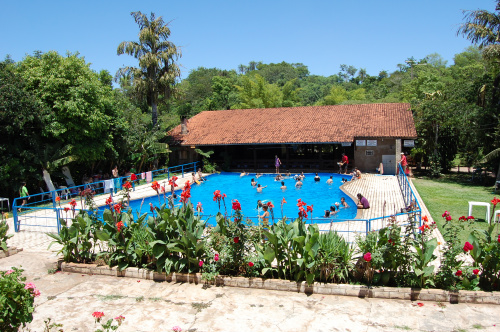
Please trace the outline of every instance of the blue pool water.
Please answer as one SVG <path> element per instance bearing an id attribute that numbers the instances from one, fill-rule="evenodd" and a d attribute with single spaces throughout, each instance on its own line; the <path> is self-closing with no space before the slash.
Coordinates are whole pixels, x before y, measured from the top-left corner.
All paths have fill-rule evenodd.
<path id="1" fill-rule="evenodd" d="M 308 172 L 301 188 L 295 188 L 295 180 L 291 178 L 284 179 L 287 190 L 280 190 L 281 182 L 274 180 L 274 174 L 265 174 L 257 179 L 254 174 L 242 177 L 235 173 L 222 173 L 208 176 L 207 180 L 198 185 L 192 185 L 190 200 L 195 207 L 201 201 L 203 209 L 203 215 L 216 215 L 219 210 L 217 202 L 213 201 L 213 194 L 216 189 L 227 195 L 225 199 L 227 211 L 231 215 L 231 199 L 237 199 L 240 203 L 244 217 L 254 217 L 258 216 L 257 203 L 258 199 L 264 202 L 272 201 L 274 205 L 274 219 L 281 219 L 281 202 L 284 197 L 287 203 L 283 207 L 283 214 L 290 219 L 295 219 L 298 215 L 297 199 L 301 199 L 309 205 L 314 204 L 313 218 L 323 218 L 325 211 L 336 202 L 340 202 L 341 197 L 345 198 L 349 208 L 342 208 L 332 219 L 352 219 L 356 217 L 357 209 L 354 201 L 339 189 L 342 184 L 342 178 L 347 175 L 324 173 L 320 173 L 321 181 L 314 182 L 314 174 Z M 149 202 L 158 207 L 158 198 L 156 195 L 145 199 L 141 212 L 149 212 Z M 264 187 L 262 193 L 258 193 L 251 183 L 252 177 Z M 133 211 L 139 211 L 142 199 L 129 202 Z M 329 185 L 325 181 L 333 175 L 333 184 Z M 211 218 L 209 223 L 214 225 L 215 219 Z M 178 189 L 176 204 L 181 193 Z M 224 208 L 221 201 L 221 212 L 224 213 Z M 163 195 L 161 200 L 163 204 Z"/>

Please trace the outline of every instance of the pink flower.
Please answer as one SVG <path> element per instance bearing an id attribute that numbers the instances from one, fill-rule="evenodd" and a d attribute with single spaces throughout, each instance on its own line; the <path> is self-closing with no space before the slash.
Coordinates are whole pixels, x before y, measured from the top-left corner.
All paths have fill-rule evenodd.
<path id="1" fill-rule="evenodd" d="M 479 273 L 479 269 L 474 269 L 473 271 L 474 275 L 478 275 Z"/>
<path id="2" fill-rule="evenodd" d="M 40 291 L 38 289 L 34 289 L 33 294 L 31 294 L 35 297 L 37 297 L 41 295 Z"/>
<path id="3" fill-rule="evenodd" d="M 254 265 L 254 263 L 252 262 L 250 262 L 248 263 L 249 267 L 253 267 Z"/>
<path id="4" fill-rule="evenodd" d="M 100 320 L 104 315 L 104 313 L 102 312 L 97 312 L 97 311 L 92 314 L 92 315 L 96 320 L 98 323 Z"/>
<path id="5" fill-rule="evenodd" d="M 204 263 L 201 259 L 199 262 L 199 267 L 202 267 Z"/>
<path id="6" fill-rule="evenodd" d="M 458 271 L 454 274 L 459 277 L 462 275 L 462 271 L 460 270 L 456 270 Z"/>
<path id="7" fill-rule="evenodd" d="M 371 254 L 370 252 L 366 252 L 368 253 L 364 254 L 363 258 L 366 262 L 370 262 L 372 258 Z"/>
<path id="8" fill-rule="evenodd" d="M 32 289 L 34 290 L 36 288 L 34 284 L 30 282 L 28 283 L 26 283 L 24 289 L 28 289 L 26 290 Z"/>
<path id="9" fill-rule="evenodd" d="M 182 332 L 182 329 L 178 326 L 174 326 L 173 328 L 172 326 L 172 331 L 175 332 Z"/>
<path id="10" fill-rule="evenodd" d="M 124 316 L 120 315 L 120 316 L 113 318 L 118 322 L 118 326 L 120 326 L 125 318 Z"/>
<path id="11" fill-rule="evenodd" d="M 467 252 L 471 250 L 473 250 L 473 248 L 474 248 L 472 244 L 468 242 L 466 242 L 463 248 L 464 251 Z"/>
<path id="12" fill-rule="evenodd" d="M 6 275 L 8 275 L 14 272 L 14 270 L 10 269 L 6 271 L 5 274 Z"/>

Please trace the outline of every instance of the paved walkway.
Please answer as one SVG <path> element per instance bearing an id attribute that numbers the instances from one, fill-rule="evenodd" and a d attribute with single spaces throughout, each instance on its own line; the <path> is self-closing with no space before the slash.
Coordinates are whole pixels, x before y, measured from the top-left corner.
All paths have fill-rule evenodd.
<path id="1" fill-rule="evenodd" d="M 29 327 L 33 332 L 43 332 L 44 322 L 49 317 L 54 321 L 63 325 L 64 331 L 77 331 L 84 332 L 97 330 L 92 315 L 93 311 L 102 311 L 107 319 L 122 315 L 126 318 L 119 330 L 124 332 L 135 331 L 171 331 L 173 326 L 179 326 L 184 331 L 198 332 L 219 331 L 360 331 L 364 332 L 407 331 L 483 331 L 487 332 L 500 331 L 499 307 L 494 305 L 476 304 L 457 304 L 426 302 L 421 307 L 414 302 L 401 300 L 362 299 L 355 297 L 295 293 L 265 290 L 224 287 L 212 287 L 206 288 L 201 285 L 161 282 L 102 276 L 63 273 L 49 274 L 48 270 L 56 267 L 56 257 L 48 252 L 36 252 L 24 251 L 13 256 L 0 259 L 0 270 L 6 270 L 14 266 L 22 266 L 29 281 L 34 282 L 42 295 L 35 300 L 36 307 L 33 321 Z"/>

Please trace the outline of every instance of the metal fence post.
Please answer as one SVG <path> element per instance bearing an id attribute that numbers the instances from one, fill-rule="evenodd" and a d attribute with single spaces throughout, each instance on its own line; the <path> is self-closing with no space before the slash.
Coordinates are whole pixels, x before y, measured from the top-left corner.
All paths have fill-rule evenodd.
<path id="1" fill-rule="evenodd" d="M 17 207 L 17 198 L 15 198 L 13 202 L 13 210 L 14 228 L 15 232 L 19 232 L 18 218 Z"/>

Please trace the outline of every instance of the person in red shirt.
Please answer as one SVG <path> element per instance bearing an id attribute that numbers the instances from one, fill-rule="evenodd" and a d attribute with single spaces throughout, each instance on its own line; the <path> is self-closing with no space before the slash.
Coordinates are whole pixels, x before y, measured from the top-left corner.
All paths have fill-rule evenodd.
<path id="1" fill-rule="evenodd" d="M 406 174 L 407 164 L 407 159 L 404 153 L 402 151 L 401 156 L 400 163 L 403 170 L 404 174 Z"/>
<path id="2" fill-rule="evenodd" d="M 340 166 L 340 172 L 341 174 L 343 169 L 343 173 L 346 174 L 347 172 L 348 165 L 349 161 L 347 155 L 346 156 L 344 152 L 342 155 L 342 160 L 339 166 Z"/>

